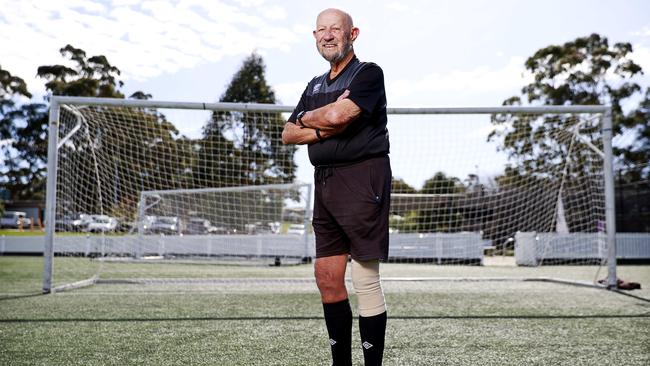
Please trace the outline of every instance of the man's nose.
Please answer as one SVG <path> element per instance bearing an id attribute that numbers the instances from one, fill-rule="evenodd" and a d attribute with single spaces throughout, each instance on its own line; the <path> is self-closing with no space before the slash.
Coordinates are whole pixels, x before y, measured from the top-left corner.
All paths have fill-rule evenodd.
<path id="1" fill-rule="evenodd" d="M 332 31 L 327 30 L 329 31 L 326 31 L 323 37 L 324 40 L 326 41 L 330 41 L 334 39 L 335 38 Z"/>

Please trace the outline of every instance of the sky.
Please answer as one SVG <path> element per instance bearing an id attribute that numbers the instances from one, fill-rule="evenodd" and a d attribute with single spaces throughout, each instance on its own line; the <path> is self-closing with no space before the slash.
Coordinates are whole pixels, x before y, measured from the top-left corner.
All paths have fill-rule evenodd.
<path id="1" fill-rule="evenodd" d="M 531 77 L 524 72 L 523 62 L 538 49 L 595 33 L 608 37 L 610 43 L 631 42 L 634 50 L 632 58 L 647 71 L 640 80 L 641 85 L 650 85 L 650 0 L 573 0 L 517 1 L 513 0 L 399 1 L 344 1 L 186 0 L 182 1 L 86 0 L 0 0 L 0 66 L 25 80 L 35 99 L 42 100 L 45 82 L 35 77 L 37 66 L 65 63 L 58 51 L 67 44 L 85 50 L 88 55 L 103 55 L 122 71 L 123 93 L 127 96 L 139 90 L 152 94 L 155 100 L 206 102 L 217 102 L 244 59 L 254 51 L 262 55 L 266 64 L 266 76 L 281 104 L 295 105 L 307 82 L 314 76 L 326 72 L 328 65 L 317 52 L 311 32 L 318 12 L 327 7 L 337 7 L 349 11 L 361 33 L 354 46 L 360 60 L 377 62 L 384 71 L 389 107 L 437 107 L 498 106 L 505 99 L 518 93 Z M 305 149 L 297 153 L 300 180 L 309 181 L 311 172 Z M 201 122 L 179 127 L 188 136 L 199 132 Z M 414 186 L 422 183 L 420 178 L 413 178 Z"/>

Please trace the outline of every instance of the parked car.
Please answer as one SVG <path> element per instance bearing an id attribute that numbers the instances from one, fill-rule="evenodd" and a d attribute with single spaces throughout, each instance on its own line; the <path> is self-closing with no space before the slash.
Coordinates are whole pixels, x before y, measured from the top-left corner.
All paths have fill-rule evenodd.
<path id="1" fill-rule="evenodd" d="M 23 228 L 28 228 L 31 224 L 31 219 L 26 217 L 26 213 L 18 211 L 6 211 L 0 220 L 0 227 L 4 227 L 17 228 L 21 227 L 21 223 Z"/>
<path id="2" fill-rule="evenodd" d="M 281 223 L 277 221 L 273 222 L 265 222 L 258 221 L 258 222 L 246 224 L 245 229 L 247 234 L 279 234 L 282 227 Z"/>
<path id="3" fill-rule="evenodd" d="M 118 225 L 117 219 L 106 215 L 91 215 L 90 220 L 86 228 L 86 231 L 93 232 L 110 232 L 115 231 Z"/>
<path id="4" fill-rule="evenodd" d="M 237 234 L 237 229 L 230 226 L 224 223 L 213 223 L 214 228 L 216 229 L 210 233 L 212 234 Z"/>
<path id="5" fill-rule="evenodd" d="M 156 216 L 148 231 L 152 233 L 173 234 L 178 234 L 182 232 L 180 219 L 178 217 L 164 216 Z"/>
<path id="6" fill-rule="evenodd" d="M 258 221 L 258 222 L 246 224 L 245 227 L 247 233 L 250 234 L 266 234 L 273 233 L 273 229 L 271 225 L 262 223 L 263 222 Z"/>
<path id="7" fill-rule="evenodd" d="M 116 229 L 116 231 L 124 233 L 128 233 L 130 234 L 136 231 L 137 229 L 137 223 L 133 221 L 123 221 L 118 219 L 118 225 Z"/>
<path id="8" fill-rule="evenodd" d="M 59 231 L 74 232 L 85 231 L 88 225 L 92 220 L 91 215 L 85 214 L 71 214 L 67 215 L 64 215 L 64 217 L 56 221 L 56 230 Z"/>
<path id="9" fill-rule="evenodd" d="M 306 231 L 305 226 L 304 224 L 291 224 L 288 229 L 287 232 L 287 234 L 293 234 L 300 235 L 304 235 Z"/>
<path id="10" fill-rule="evenodd" d="M 268 226 L 273 234 L 279 234 L 280 232 L 281 227 L 281 223 L 276 221 L 277 222 L 270 222 L 269 221 Z"/>
<path id="11" fill-rule="evenodd" d="M 187 223 L 186 227 L 184 231 L 187 234 L 201 235 L 202 234 L 215 234 L 221 231 L 208 220 L 201 218 L 194 218 L 190 218 Z"/>
<path id="12" fill-rule="evenodd" d="M 146 215 L 137 222 L 137 228 L 138 232 L 147 233 L 151 231 L 151 228 L 153 224 L 156 220 L 157 216 L 150 215 Z"/>

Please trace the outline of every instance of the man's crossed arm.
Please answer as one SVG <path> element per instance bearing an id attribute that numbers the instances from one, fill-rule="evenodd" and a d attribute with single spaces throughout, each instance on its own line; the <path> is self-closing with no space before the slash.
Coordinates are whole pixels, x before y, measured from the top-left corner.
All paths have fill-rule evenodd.
<path id="1" fill-rule="evenodd" d="M 282 142 L 285 144 L 310 144 L 335 135 L 340 133 L 361 114 L 361 109 L 347 97 L 350 91 L 346 90 L 336 101 L 315 110 L 306 112 L 301 118 L 301 121 L 304 126 L 290 122 L 286 122 L 282 135 Z"/>

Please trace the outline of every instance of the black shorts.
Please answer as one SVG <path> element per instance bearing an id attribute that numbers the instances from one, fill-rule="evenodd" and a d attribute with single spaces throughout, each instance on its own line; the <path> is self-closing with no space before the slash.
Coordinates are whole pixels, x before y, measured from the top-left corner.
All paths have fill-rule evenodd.
<path id="1" fill-rule="evenodd" d="M 315 171 L 315 193 L 313 219 L 312 223 L 316 241 L 316 258 L 342 254 L 350 254 L 354 260 L 364 261 L 378 259 L 387 260 L 389 247 L 388 226 L 392 172 L 388 156 L 381 156 L 350 165 L 335 167 L 317 167 Z"/>

